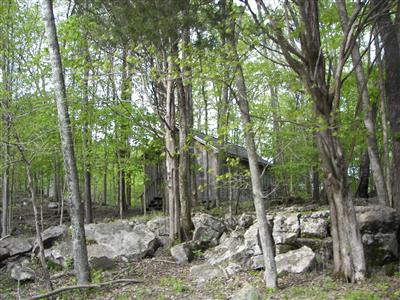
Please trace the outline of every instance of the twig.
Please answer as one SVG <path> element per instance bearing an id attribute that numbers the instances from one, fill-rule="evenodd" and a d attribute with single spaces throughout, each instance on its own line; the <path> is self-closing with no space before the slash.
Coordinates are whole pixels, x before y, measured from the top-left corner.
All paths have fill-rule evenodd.
<path id="1" fill-rule="evenodd" d="M 116 284 L 121 283 L 136 284 L 143 283 L 143 281 L 134 279 L 117 279 L 119 280 L 110 281 L 97 284 L 87 284 L 71 286 L 63 287 L 44 294 L 38 295 L 33 296 L 29 298 L 24 299 L 27 300 L 33 300 L 47 298 L 54 295 L 59 294 L 66 291 L 77 289 L 85 289 L 96 288 L 100 288 L 104 286 Z"/>
<path id="2" fill-rule="evenodd" d="M 9 234 L 5 236 L 1 238 L 0 237 L 0 241 L 1 241 L 9 237 L 11 237 L 11 235 Z"/>

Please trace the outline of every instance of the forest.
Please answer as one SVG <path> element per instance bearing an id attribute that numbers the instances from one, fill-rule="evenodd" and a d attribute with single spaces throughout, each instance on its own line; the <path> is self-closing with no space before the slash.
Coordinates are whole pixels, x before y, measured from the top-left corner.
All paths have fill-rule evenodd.
<path id="1" fill-rule="evenodd" d="M 0 0 L 0 188 L 1 192 L 0 299 L 390 299 L 400 298 L 400 70 L 400 1 L 393 0 L 61 0 Z"/>

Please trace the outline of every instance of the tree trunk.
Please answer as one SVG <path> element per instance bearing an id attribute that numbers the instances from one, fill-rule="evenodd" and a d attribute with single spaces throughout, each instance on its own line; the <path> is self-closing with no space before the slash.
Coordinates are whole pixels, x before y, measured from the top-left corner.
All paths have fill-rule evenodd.
<path id="1" fill-rule="evenodd" d="M 381 57 L 378 34 L 375 34 L 375 47 L 377 55 L 377 59 L 376 59 L 379 72 L 378 86 L 380 91 L 379 100 L 381 115 L 382 136 L 383 150 L 383 159 L 384 171 L 390 206 L 393 207 L 392 187 L 391 168 L 391 162 L 389 144 L 389 134 L 390 136 L 389 128 L 386 96 L 385 89 L 384 68 L 383 63 Z"/>
<path id="2" fill-rule="evenodd" d="M 180 214 L 179 197 L 177 181 L 177 170 L 176 147 L 176 142 L 175 138 L 176 134 L 175 108 L 175 104 L 173 82 L 173 64 L 171 55 L 168 56 L 168 76 L 166 80 L 166 105 L 165 128 L 166 158 L 166 167 L 168 203 L 169 213 L 169 225 L 170 233 L 169 231 L 170 240 L 172 241 L 180 237 Z"/>
<path id="3" fill-rule="evenodd" d="M 364 198 L 368 198 L 368 194 L 370 171 L 370 162 L 368 152 L 368 150 L 365 150 L 362 155 L 361 157 L 359 174 L 360 174 L 359 184 L 356 193 L 356 197 Z"/>
<path id="4" fill-rule="evenodd" d="M 400 184 L 394 181 L 400 178 L 400 106 L 398 102 L 400 98 L 400 71 L 400 47 L 396 32 L 398 25 L 392 22 L 390 12 L 389 10 L 390 4 L 389 0 L 373 0 L 371 3 L 373 7 L 376 7 L 377 19 L 377 28 L 383 44 L 384 53 L 385 75 L 385 89 L 387 100 L 391 130 L 392 154 L 392 167 L 391 171 L 392 183 L 392 199 L 394 208 L 400 213 Z"/>
<path id="5" fill-rule="evenodd" d="M 384 177 L 383 171 L 379 157 L 378 146 L 376 135 L 375 119 L 370 102 L 367 84 L 367 80 L 365 76 L 358 43 L 355 40 L 351 53 L 352 62 L 355 70 L 356 80 L 359 94 L 361 98 L 362 109 L 364 114 L 363 118 L 365 127 L 367 131 L 367 135 L 366 139 L 371 168 L 372 173 L 379 202 L 383 205 L 389 205 L 389 199 Z M 341 25 L 344 33 L 348 30 L 349 24 L 349 19 L 346 8 L 345 1 L 343 0 L 338 0 L 336 3 L 341 21 Z"/>
<path id="6" fill-rule="evenodd" d="M 83 150 L 83 159 L 84 181 L 84 197 L 85 219 L 85 223 L 88 224 L 93 222 L 92 207 L 91 182 L 90 160 L 89 151 L 89 146 L 91 137 L 91 133 L 89 127 L 89 69 L 88 65 L 89 61 L 89 52 L 86 44 L 85 47 L 84 54 L 85 60 L 83 84 L 82 108 L 84 121 L 83 128 L 82 136 Z"/>
<path id="7" fill-rule="evenodd" d="M 191 167 L 190 146 L 192 143 L 190 134 L 191 120 L 190 114 L 194 113 L 190 111 L 192 98 L 191 71 L 189 67 L 185 66 L 181 68 L 177 65 L 178 72 L 182 75 L 177 78 L 178 93 L 179 119 L 179 186 L 181 213 L 181 228 L 184 240 L 190 240 L 194 226 L 191 219 L 191 199 Z M 182 38 L 183 45 L 182 50 L 182 59 L 187 65 L 189 58 L 186 48 L 190 46 L 190 30 L 188 26 L 183 29 Z M 189 11 L 189 1 L 185 1 L 184 4 L 183 15 L 188 17 Z"/>
<path id="8" fill-rule="evenodd" d="M 263 253 L 265 269 L 264 278 L 267 288 L 277 288 L 277 273 L 274 255 L 274 247 L 271 229 L 267 220 L 264 201 L 262 193 L 262 188 L 258 163 L 258 158 L 255 145 L 253 128 L 250 116 L 246 87 L 242 67 L 239 60 L 234 32 L 234 23 L 232 22 L 231 28 L 230 43 L 233 49 L 235 68 L 235 79 L 237 91 L 237 98 L 239 105 L 241 120 L 245 137 L 245 143 L 248 156 L 254 202 L 258 224 L 261 246 Z"/>
<path id="9" fill-rule="evenodd" d="M 68 189 L 68 197 L 71 201 L 71 210 L 70 214 L 71 220 L 74 267 L 76 274 L 78 284 L 84 284 L 90 281 L 90 272 L 88 262 L 85 234 L 83 223 L 82 205 L 79 188 L 79 182 L 76 164 L 71 126 L 67 103 L 67 98 L 63 73 L 60 53 L 52 4 L 52 0 L 42 0 L 41 5 L 46 31 L 52 68 L 52 77 L 55 90 L 58 118 L 58 124 L 60 132 L 62 149 L 64 160 L 64 164 Z"/>

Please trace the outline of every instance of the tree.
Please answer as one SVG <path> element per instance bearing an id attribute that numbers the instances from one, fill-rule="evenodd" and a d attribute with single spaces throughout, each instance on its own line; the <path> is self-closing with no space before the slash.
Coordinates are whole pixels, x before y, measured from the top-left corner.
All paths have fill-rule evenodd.
<path id="1" fill-rule="evenodd" d="M 389 198 L 383 173 L 383 169 L 379 158 L 378 145 L 376 136 L 375 121 L 373 110 L 370 103 L 366 77 L 364 73 L 359 47 L 357 41 L 355 41 L 351 50 L 351 57 L 355 73 L 358 90 L 361 100 L 362 113 L 365 114 L 363 118 L 365 127 L 367 131 L 367 135 L 366 140 L 369 158 L 375 185 L 377 192 L 379 202 L 383 205 L 389 205 Z M 336 3 L 339 13 L 341 26 L 344 34 L 350 31 L 350 23 L 345 2 L 344 0 L 338 0 Z"/>
<path id="2" fill-rule="evenodd" d="M 54 86 L 57 109 L 58 117 L 58 124 L 60 132 L 61 141 L 68 191 L 68 196 L 71 202 L 71 212 L 70 210 L 72 230 L 74 267 L 78 283 L 81 284 L 87 283 L 90 279 L 90 273 L 87 254 L 85 233 L 83 223 L 83 214 L 82 205 L 79 188 L 79 183 L 75 157 L 73 140 L 70 120 L 67 103 L 67 98 L 59 46 L 52 4 L 52 0 L 41 0 L 41 7 L 45 25 L 52 68 L 52 77 Z"/>
<path id="3" fill-rule="evenodd" d="M 237 49 L 235 34 L 235 23 L 232 21 L 230 28 L 229 42 L 233 53 L 233 62 L 235 74 L 235 80 L 237 92 L 236 96 L 238 101 L 243 129 L 245 137 L 245 143 L 249 162 L 252 187 L 254 202 L 258 224 L 259 233 L 264 260 L 265 269 L 264 278 L 267 288 L 277 288 L 277 273 L 274 255 L 272 233 L 266 215 L 261 183 L 259 166 L 258 165 L 258 157 L 255 144 L 253 126 L 251 121 L 248 101 L 245 80 Z"/>
<path id="4" fill-rule="evenodd" d="M 399 13 L 396 17 L 394 23 L 391 18 L 391 7 L 395 4 L 400 5 L 397 1 L 386 0 L 382 1 L 376 0 L 371 0 L 371 9 L 375 12 L 377 28 L 379 34 L 381 38 L 384 53 L 383 57 L 385 74 L 385 90 L 388 106 L 391 137 L 392 155 L 392 164 L 391 173 L 392 181 L 391 185 L 392 191 L 392 199 L 393 207 L 400 212 L 400 185 L 393 180 L 400 177 L 400 117 L 400 106 L 398 102 L 400 95 L 399 84 L 400 86 L 400 45 L 398 39 L 398 31 Z"/>
<path id="5" fill-rule="evenodd" d="M 303 0 L 295 2 L 299 13 L 291 12 L 292 21 L 290 25 L 297 31 L 297 44 L 291 42 L 291 37 L 286 37 L 280 25 L 280 20 L 273 16 L 263 1 L 259 0 L 257 3 L 261 13 L 271 21 L 270 29 L 264 26 L 264 20 L 260 20 L 246 0 L 246 4 L 258 26 L 265 33 L 267 38 L 273 41 L 279 48 L 287 63 L 299 76 L 314 102 L 316 115 L 319 121 L 319 127 L 316 132 L 317 144 L 321 161 L 321 166 L 325 176 L 325 184 L 327 192 L 331 215 L 334 259 L 334 272 L 352 282 L 364 281 L 366 268 L 363 245 L 355 214 L 354 206 L 347 183 L 347 163 L 343 147 L 338 137 L 339 121 L 338 115 L 339 110 L 343 68 L 350 51 L 349 45 L 355 38 L 352 31 L 347 31 L 342 41 L 336 69 L 333 75 L 334 85 L 330 86 L 330 76 L 326 77 L 328 72 L 332 72 L 327 67 L 320 34 L 319 3 L 315 0 Z M 356 10 L 350 19 L 354 21 L 357 17 L 360 11 Z"/>

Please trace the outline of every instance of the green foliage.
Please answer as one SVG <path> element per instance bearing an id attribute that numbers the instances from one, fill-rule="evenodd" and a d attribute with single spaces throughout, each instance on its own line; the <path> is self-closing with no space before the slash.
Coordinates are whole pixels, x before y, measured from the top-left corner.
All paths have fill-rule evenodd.
<path id="1" fill-rule="evenodd" d="M 379 298 L 371 292 L 367 291 L 359 290 L 355 290 L 357 291 L 354 291 L 347 293 L 344 297 L 345 300 L 378 300 Z"/>
<path id="2" fill-rule="evenodd" d="M 162 287 L 171 288 L 177 293 L 182 293 L 188 291 L 189 291 L 189 289 L 187 285 L 181 280 L 175 277 L 167 276 L 163 276 L 165 277 L 161 277 L 160 282 L 160 286 Z"/>

